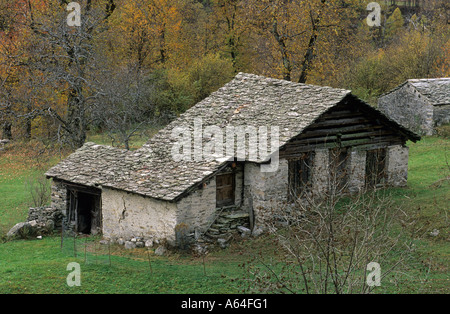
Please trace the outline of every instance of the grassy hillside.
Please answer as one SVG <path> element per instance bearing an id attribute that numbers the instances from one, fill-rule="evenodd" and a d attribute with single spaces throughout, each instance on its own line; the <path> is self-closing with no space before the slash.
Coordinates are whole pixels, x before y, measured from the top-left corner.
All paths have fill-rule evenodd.
<path id="1" fill-rule="evenodd" d="M 75 257 L 65 250 L 60 250 L 60 238 L 56 235 L 42 240 L 0 241 L 0 293 L 239 293 L 242 288 L 243 269 L 239 265 L 250 259 L 252 254 L 261 250 L 270 255 L 275 249 L 266 237 L 233 244 L 229 249 L 214 251 L 207 256 L 204 264 L 201 258 L 177 254 L 161 257 L 150 254 L 150 265 L 146 251 L 136 250 L 133 255 L 119 247 L 114 246 L 110 266 L 108 257 L 99 262 L 84 263 L 84 256 Z M 400 286 L 390 281 L 376 291 L 392 293 L 449 293 L 450 238 L 449 224 L 450 185 L 447 179 L 450 174 L 450 140 L 440 137 L 427 137 L 417 144 L 410 143 L 410 165 L 408 189 L 388 189 L 395 201 L 404 206 L 405 210 L 417 212 L 426 229 L 423 239 L 417 243 L 417 259 L 410 264 L 410 269 L 403 270 L 407 276 L 406 284 Z M 25 147 L 15 143 L 12 149 L 0 154 L 0 239 L 16 223 L 25 220 L 30 202 L 30 193 L 26 183 L 32 177 L 41 173 L 47 168 L 58 161 L 58 157 L 37 155 Z M 69 273 L 66 269 L 68 262 L 80 262 L 82 271 L 82 287 L 69 288 L 66 283 L 66 278 Z M 439 230 L 438 236 L 429 235 L 431 230 Z"/>

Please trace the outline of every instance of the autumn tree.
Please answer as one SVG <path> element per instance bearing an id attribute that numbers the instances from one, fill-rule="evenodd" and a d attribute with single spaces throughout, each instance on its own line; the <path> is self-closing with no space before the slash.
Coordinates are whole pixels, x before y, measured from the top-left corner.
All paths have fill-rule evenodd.
<path id="1" fill-rule="evenodd" d="M 252 28 L 255 39 L 264 43 L 258 51 L 267 61 L 273 64 L 269 65 L 277 72 L 286 80 L 294 80 L 304 83 L 308 80 L 308 73 L 312 71 L 317 55 L 327 46 L 321 46 L 329 37 L 329 33 L 339 37 L 344 29 L 348 28 L 352 21 L 357 6 L 351 1 L 347 4 L 343 4 L 342 1 L 328 0 L 293 1 L 279 0 L 266 0 L 262 1 L 249 1 L 247 10 Z"/>
<path id="2" fill-rule="evenodd" d="M 386 39 L 391 40 L 396 37 L 397 34 L 403 29 L 404 23 L 404 19 L 401 12 L 399 8 L 397 7 L 393 12 L 391 16 L 387 19 L 386 24 L 386 31 L 385 35 Z"/>
<path id="3" fill-rule="evenodd" d="M 125 149 L 130 150 L 130 142 L 132 138 L 149 125 L 154 116 L 154 106 L 151 101 L 152 94 L 155 92 L 153 86 L 147 84 L 139 65 L 133 68 L 117 68 L 102 69 L 100 74 L 105 75 L 110 79 L 101 81 L 100 86 L 101 94 L 98 98 L 97 102 L 91 113 L 93 123 L 102 127 L 111 139 L 114 146 L 123 146 Z"/>
<path id="4" fill-rule="evenodd" d="M 69 1 L 49 1 L 43 2 L 36 0 L 28 0 L 27 23 L 33 34 L 32 42 L 34 46 L 29 59 L 29 67 L 33 73 L 34 82 L 32 87 L 64 99 L 66 105 L 61 111 L 54 97 L 40 99 L 48 105 L 46 111 L 59 122 L 62 130 L 60 137 L 64 142 L 75 148 L 80 147 L 84 144 L 89 123 L 89 107 L 96 99 L 98 92 L 92 75 L 96 70 L 96 59 L 100 57 L 95 52 L 95 39 L 98 34 L 106 29 L 105 23 L 115 10 L 114 0 L 106 0 L 93 3 L 87 0 L 82 9 L 82 21 L 81 26 L 72 27 L 68 25 L 66 8 Z"/>

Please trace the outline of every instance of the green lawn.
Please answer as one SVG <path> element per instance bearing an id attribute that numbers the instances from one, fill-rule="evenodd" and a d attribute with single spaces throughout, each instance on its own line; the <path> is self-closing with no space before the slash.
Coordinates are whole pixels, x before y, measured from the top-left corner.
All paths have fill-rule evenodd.
<path id="1" fill-rule="evenodd" d="M 151 272 L 147 258 L 132 259 L 128 257 L 122 249 L 115 248 L 122 251 L 122 256 L 112 256 L 110 266 L 107 258 L 103 258 L 100 262 L 84 263 L 84 256 L 75 258 L 60 249 L 60 239 L 56 237 L 50 237 L 42 240 L 16 241 L 1 244 L 0 257 L 0 293 L 177 293 L 238 293 L 238 289 L 231 280 L 236 277 L 237 262 L 206 260 L 206 276 L 204 272 L 202 260 L 176 254 L 162 258 L 151 254 L 151 262 L 152 270 Z M 78 262 L 81 266 L 81 287 L 69 287 L 66 282 L 68 274 L 72 271 L 67 271 L 67 265 L 72 262 Z"/>
<path id="2" fill-rule="evenodd" d="M 276 249 L 269 239 L 263 238 L 236 243 L 226 250 L 212 251 L 205 260 L 206 276 L 202 259 L 174 253 L 163 258 L 150 253 L 150 259 L 153 274 L 150 271 L 148 257 L 145 251 L 136 250 L 132 259 L 129 251 L 114 245 L 110 265 L 108 256 L 104 255 L 100 262 L 85 263 L 83 254 L 75 258 L 69 249 L 60 250 L 60 237 L 56 235 L 42 240 L 0 241 L 0 293 L 240 293 L 242 288 L 243 268 L 238 265 L 249 260 L 253 252 L 264 251 L 269 257 Z M 395 201 L 402 204 L 406 211 L 419 213 L 420 219 L 426 226 L 426 231 L 422 240 L 417 243 L 417 258 L 408 265 L 408 269 L 401 269 L 408 277 L 401 286 L 389 282 L 377 291 L 392 293 L 415 293 L 419 292 L 438 293 L 450 293 L 450 280 L 449 276 L 450 254 L 449 214 L 450 186 L 448 180 L 442 180 L 450 175 L 448 163 L 450 159 L 450 140 L 437 137 L 427 137 L 417 144 L 410 143 L 410 166 L 408 188 L 402 189 L 388 189 Z M 26 186 L 27 179 L 38 171 L 36 165 L 24 151 L 19 153 L 8 151 L 0 156 L 0 239 L 16 223 L 26 219 L 30 196 Z M 66 270 L 68 263 L 76 261 L 81 265 L 81 287 L 67 287 L 66 278 L 70 271 Z M 429 230 L 438 229 L 440 234 L 435 237 L 430 235 Z M 47 167 L 58 161 L 53 157 L 53 161 L 49 161 Z M 71 244 L 66 241 L 65 248 Z"/>

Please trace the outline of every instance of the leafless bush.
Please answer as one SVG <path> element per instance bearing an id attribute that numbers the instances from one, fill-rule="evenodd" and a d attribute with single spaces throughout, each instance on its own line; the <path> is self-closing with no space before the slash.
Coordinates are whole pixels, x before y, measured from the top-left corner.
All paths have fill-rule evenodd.
<path id="1" fill-rule="evenodd" d="M 28 180 L 26 184 L 28 190 L 30 194 L 30 206 L 35 207 L 42 207 L 46 206 L 50 203 L 51 193 L 51 186 L 49 182 L 43 174 L 38 176 L 31 176 Z"/>
<path id="2" fill-rule="evenodd" d="M 388 274 L 391 280 L 395 270 L 402 269 L 414 250 L 413 242 L 418 234 L 415 217 L 411 217 L 400 207 L 393 202 L 386 191 L 371 190 L 352 195 L 344 193 L 347 184 L 342 178 L 343 174 L 340 162 L 330 162 L 329 169 L 328 190 L 319 197 L 306 191 L 300 195 L 293 204 L 287 204 L 274 209 L 271 216 L 275 218 L 269 223 L 278 252 L 269 258 L 259 255 L 245 265 L 249 291 L 254 292 L 303 293 L 370 293 L 375 287 L 366 283 L 368 263 L 375 262 L 381 266 L 381 284 Z"/>

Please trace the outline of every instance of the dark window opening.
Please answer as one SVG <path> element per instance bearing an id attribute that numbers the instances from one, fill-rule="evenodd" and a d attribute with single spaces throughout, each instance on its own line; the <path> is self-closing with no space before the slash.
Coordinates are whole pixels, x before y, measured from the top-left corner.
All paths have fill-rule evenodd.
<path id="1" fill-rule="evenodd" d="M 217 175 L 216 180 L 216 208 L 222 208 L 222 207 L 235 205 L 235 176 L 233 172 L 229 174 L 225 174 Z"/>
<path id="2" fill-rule="evenodd" d="M 386 173 L 386 155 L 387 157 L 386 149 L 378 149 L 367 151 L 366 162 L 366 187 L 372 188 L 381 186 L 385 183 Z"/>
<path id="3" fill-rule="evenodd" d="M 304 153 L 298 158 L 294 160 L 290 160 L 288 166 L 289 170 L 289 188 L 290 192 L 289 194 L 291 201 L 295 200 L 303 193 L 307 192 L 311 188 L 312 178 L 312 170 L 314 153 L 310 152 L 308 153 Z"/>

